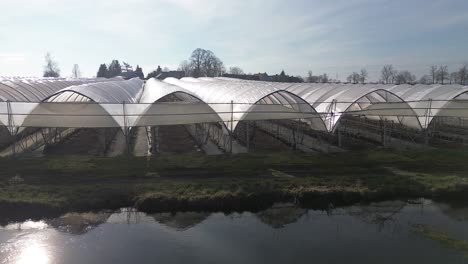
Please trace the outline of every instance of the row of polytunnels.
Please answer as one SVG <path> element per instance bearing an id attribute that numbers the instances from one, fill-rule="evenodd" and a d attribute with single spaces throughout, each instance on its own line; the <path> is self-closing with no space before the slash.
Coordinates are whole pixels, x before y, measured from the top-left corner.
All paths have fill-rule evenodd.
<path id="1" fill-rule="evenodd" d="M 125 154 L 141 156 L 162 153 L 191 153 L 202 152 L 207 154 L 238 153 L 257 151 L 335 152 L 380 146 L 409 149 L 435 147 L 439 145 L 457 145 L 468 142 L 468 106 L 467 101 L 468 87 L 457 85 L 407 85 L 312 83 L 279 83 L 252 81 L 224 78 L 169 78 L 162 81 L 151 79 L 145 82 L 139 79 L 21 79 L 0 79 L 0 140 L 1 156 L 16 155 L 75 154 L 115 156 Z"/>

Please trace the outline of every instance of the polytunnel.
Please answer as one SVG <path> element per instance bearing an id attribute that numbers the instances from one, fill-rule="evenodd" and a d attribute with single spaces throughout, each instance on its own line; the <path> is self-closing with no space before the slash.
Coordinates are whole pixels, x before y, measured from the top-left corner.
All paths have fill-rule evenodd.
<path id="1" fill-rule="evenodd" d="M 11 110 L 14 126 L 19 127 L 64 127 L 68 128 L 89 127 L 122 127 L 131 126 L 126 122 L 124 105 L 137 103 L 141 95 L 143 82 L 139 78 L 126 81 L 122 80 L 113 80 L 109 81 L 93 82 L 72 86 L 59 90 L 53 94 L 42 99 L 42 102 L 28 103 L 16 102 L 11 104 Z"/>
<path id="2" fill-rule="evenodd" d="M 327 126 L 328 131 L 333 131 L 339 122 L 340 118 L 348 113 L 358 112 L 366 109 L 372 105 L 377 104 L 384 104 L 390 107 L 395 103 L 400 103 L 405 104 L 404 100 L 397 95 L 387 90 L 388 86 L 377 84 L 331 84 L 307 85 L 302 84 L 298 85 L 293 85 L 287 89 L 297 94 L 313 106 L 319 113 L 325 113 L 322 117 Z M 411 127 L 416 128 L 420 128 L 418 120 L 414 117 L 409 116 L 387 115 L 385 119 Z M 369 115 L 368 118 L 373 119 L 379 119 L 382 117 Z M 409 105 L 405 105 L 409 108 Z"/>
<path id="3" fill-rule="evenodd" d="M 97 82 L 99 82 L 99 79 L 79 79 L 75 80 L 57 79 L 20 79 L 15 78 L 11 79 L 4 79 L 0 80 L 0 101 L 4 101 L 0 105 L 0 110 L 2 114 L 0 117 L 0 123 L 11 128 L 11 127 L 16 126 L 18 127 L 22 125 L 24 120 L 31 111 L 42 101 L 56 93 L 62 89 L 75 85 Z"/>
<path id="4" fill-rule="evenodd" d="M 437 84 L 433 85 L 420 85 L 399 85 L 388 88 L 389 91 L 394 93 L 401 97 L 413 110 L 417 116 L 422 128 L 427 128 L 435 117 L 442 114 L 442 115 L 465 116 L 463 109 L 467 109 L 466 104 L 461 104 L 456 101 L 463 99 L 468 99 L 468 97 L 464 97 L 468 91 L 468 87 L 459 85 L 441 85 Z M 450 112 L 451 107 L 454 110 L 461 109 L 461 111 Z M 456 107 L 457 105 L 462 107 Z"/>
<path id="5" fill-rule="evenodd" d="M 181 87 L 196 95 L 202 101 L 210 106 L 220 117 L 225 122 L 226 126 L 229 130 L 234 131 L 238 123 L 242 121 L 252 120 L 281 119 L 303 119 L 309 121 L 312 127 L 317 130 L 326 131 L 326 126 L 315 110 L 306 102 L 296 95 L 286 90 L 277 88 L 275 83 L 239 81 L 229 81 L 221 79 L 211 79 L 205 78 L 201 79 L 187 78 L 183 78 L 180 80 L 173 78 L 166 78 L 165 82 Z"/>
<path id="6" fill-rule="evenodd" d="M 348 112 L 361 111 L 374 104 L 391 103 L 404 103 L 404 100 L 395 94 L 386 90 L 389 86 L 382 85 L 362 84 L 351 85 L 347 84 L 325 83 L 280 83 L 240 80 L 220 77 L 215 80 L 233 83 L 240 83 L 244 85 L 252 85 L 256 87 L 261 87 L 287 91 L 291 94 L 300 98 L 305 104 L 309 104 L 316 112 L 325 126 L 327 131 L 333 131 L 336 127 L 340 118 Z M 385 119 L 411 127 L 416 128 L 421 128 L 419 123 L 409 105 L 405 107 L 411 111 L 413 116 L 401 116 L 393 115 L 385 116 Z M 381 119 L 377 116 L 369 115 L 368 118 L 375 119 Z M 316 128 L 317 124 L 311 127 Z M 191 82 L 195 82 L 192 77 Z M 274 104 L 274 102 L 268 102 L 267 103 Z M 201 80 L 206 80 L 206 77 Z"/>
<path id="7" fill-rule="evenodd" d="M 468 87 L 457 85 L 392 85 L 370 84 L 308 83 L 283 83 L 243 80 L 227 78 L 189 78 L 180 79 L 168 78 L 163 82 L 152 79 L 148 80 L 143 89 L 143 82 L 139 79 L 125 80 L 119 78 L 109 79 L 0 79 L 0 112 L 0 122 L 9 127 L 122 127 L 223 122 L 227 130 L 235 130 L 239 122 L 251 120 L 269 120 L 294 119 L 308 122 L 314 130 L 333 132 L 342 117 L 347 115 L 364 116 L 370 119 L 383 119 L 416 129 L 427 128 L 435 116 L 468 117 L 464 110 L 467 109 L 464 99 L 468 99 Z"/>
<path id="8" fill-rule="evenodd" d="M 131 122 L 136 126 L 150 126 L 155 124 L 162 125 L 190 124 L 195 123 L 218 122 L 222 121 L 220 117 L 209 105 L 205 103 L 195 94 L 190 91 L 175 85 L 174 85 L 154 79 L 149 79 L 146 83 L 140 101 L 139 115 Z"/>
<path id="9" fill-rule="evenodd" d="M 48 80 L 21 79 L 5 79 L 0 81 L 0 101 L 25 102 L 39 102 L 52 95 L 60 90 L 70 86 L 78 85 L 97 81 L 99 80 L 93 79 L 83 79 L 70 81 L 66 80 Z"/>

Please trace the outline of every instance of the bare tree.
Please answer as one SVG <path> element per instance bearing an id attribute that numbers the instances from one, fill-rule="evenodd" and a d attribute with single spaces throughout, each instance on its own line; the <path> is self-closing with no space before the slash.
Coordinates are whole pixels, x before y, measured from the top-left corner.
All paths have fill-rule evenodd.
<path id="1" fill-rule="evenodd" d="M 468 64 L 466 63 L 465 62 L 459 70 L 458 73 L 459 80 L 459 84 L 464 85 L 466 85 L 466 81 L 468 77 Z"/>
<path id="2" fill-rule="evenodd" d="M 432 80 L 430 76 L 428 75 L 424 75 L 420 78 L 419 83 L 422 84 L 431 84 L 432 82 Z"/>
<path id="3" fill-rule="evenodd" d="M 310 70 L 309 69 L 308 74 L 306 80 L 306 82 L 311 83 L 316 83 L 320 81 L 319 78 L 320 80 L 319 76 L 314 76 L 312 71 Z"/>
<path id="4" fill-rule="evenodd" d="M 355 84 L 360 82 L 361 78 L 360 74 L 356 72 L 354 72 L 347 77 L 347 81 L 350 83 L 355 83 Z"/>
<path id="5" fill-rule="evenodd" d="M 191 76 L 192 74 L 192 67 L 188 61 L 184 60 L 179 66 L 178 71 L 183 71 L 185 74 L 185 76 Z"/>
<path id="6" fill-rule="evenodd" d="M 449 79 L 449 74 L 448 67 L 445 65 L 439 67 L 437 75 L 442 85 L 444 84 L 444 81 Z"/>
<path id="7" fill-rule="evenodd" d="M 396 73 L 396 71 L 393 66 L 393 65 L 388 64 L 390 65 L 387 65 L 383 66 L 381 73 L 381 78 L 382 82 L 386 84 L 393 83 Z"/>
<path id="8" fill-rule="evenodd" d="M 361 83 L 365 83 L 368 78 L 368 73 L 366 69 L 364 68 L 362 68 L 360 74 L 360 81 Z"/>
<path id="9" fill-rule="evenodd" d="M 167 67 L 165 67 L 161 70 L 164 72 L 168 72 L 171 70 Z"/>
<path id="10" fill-rule="evenodd" d="M 398 84 L 412 84 L 416 82 L 416 76 L 410 72 L 405 70 L 405 71 L 398 72 L 398 73 L 395 78 L 395 83 Z"/>
<path id="11" fill-rule="evenodd" d="M 81 78 L 81 73 L 79 67 L 79 65 L 78 64 L 74 64 L 73 68 L 72 69 L 72 78 Z"/>
<path id="12" fill-rule="evenodd" d="M 313 76 L 314 78 L 313 73 L 311 70 L 309 70 L 307 75 L 306 82 L 311 83 L 313 82 Z"/>
<path id="13" fill-rule="evenodd" d="M 58 68 L 58 64 L 54 61 L 50 53 L 48 52 L 45 57 L 46 64 L 44 67 L 44 72 L 43 77 L 59 77 L 60 75 L 60 69 Z"/>
<path id="14" fill-rule="evenodd" d="M 190 59 L 191 71 L 191 75 L 194 77 L 203 77 L 201 76 L 213 77 L 220 76 L 225 70 L 223 63 L 212 51 L 198 48 L 192 52 Z"/>
<path id="15" fill-rule="evenodd" d="M 239 67 L 235 66 L 234 67 L 230 67 L 229 69 L 229 73 L 235 75 L 244 75 L 244 71 Z"/>
<path id="16" fill-rule="evenodd" d="M 430 68 L 430 75 L 432 78 L 432 82 L 434 85 L 437 81 L 438 77 L 438 67 L 436 65 L 432 65 Z"/>
<path id="17" fill-rule="evenodd" d="M 323 83 L 327 83 L 329 82 L 329 78 L 327 74 L 325 72 L 324 74 L 319 76 L 320 82 Z"/>
<path id="18" fill-rule="evenodd" d="M 459 83 L 459 79 L 458 72 L 452 72 L 451 74 L 450 72 L 449 78 L 450 84 L 455 84 Z"/>

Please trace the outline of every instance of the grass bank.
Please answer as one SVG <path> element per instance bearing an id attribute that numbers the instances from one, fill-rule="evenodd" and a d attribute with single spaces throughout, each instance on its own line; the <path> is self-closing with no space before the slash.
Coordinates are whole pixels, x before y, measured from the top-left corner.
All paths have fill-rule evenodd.
<path id="1" fill-rule="evenodd" d="M 19 208 L 25 208 L 26 212 L 45 211 L 58 212 L 106 209 L 133 206 L 145 211 L 211 210 L 220 211 L 262 209 L 277 201 L 295 201 L 305 206 L 325 207 L 330 203 L 336 205 L 390 198 L 407 197 L 424 197 L 434 199 L 461 199 L 468 196 L 468 151 L 463 149 L 440 149 L 423 152 L 397 152 L 385 150 L 331 154 L 303 154 L 295 153 L 227 155 L 221 156 L 188 155 L 162 156 L 149 160 L 142 158 L 49 157 L 37 158 L 0 158 L 0 211 L 24 214 Z"/>

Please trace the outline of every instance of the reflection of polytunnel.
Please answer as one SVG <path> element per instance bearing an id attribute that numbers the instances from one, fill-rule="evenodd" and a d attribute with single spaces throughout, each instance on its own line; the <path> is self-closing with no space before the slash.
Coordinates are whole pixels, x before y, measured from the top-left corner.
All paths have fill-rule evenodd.
<path id="1" fill-rule="evenodd" d="M 276 119 L 285 119 L 292 118 L 297 119 L 298 113 L 304 113 L 304 117 L 308 117 L 310 122 L 314 129 L 321 130 L 326 130 L 322 121 L 317 116 L 315 110 L 303 100 L 290 92 L 279 89 L 270 83 L 262 82 L 234 81 L 228 81 L 221 79 L 212 79 L 206 78 L 200 79 L 188 78 L 184 78 L 180 80 L 172 78 L 166 78 L 165 82 L 181 87 L 197 95 L 204 102 L 217 112 L 228 128 L 234 130 L 239 122 L 245 120 L 252 120 L 271 119 L 272 116 Z"/>

